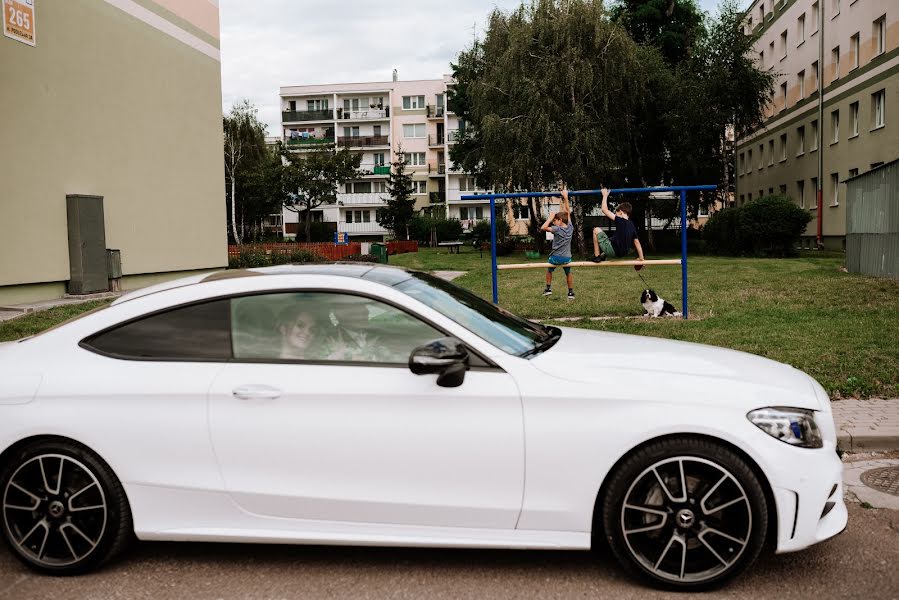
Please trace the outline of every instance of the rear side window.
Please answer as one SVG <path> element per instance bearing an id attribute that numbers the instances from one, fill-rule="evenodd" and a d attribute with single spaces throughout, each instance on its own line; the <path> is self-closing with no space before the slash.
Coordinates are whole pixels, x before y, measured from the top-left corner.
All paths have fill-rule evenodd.
<path id="1" fill-rule="evenodd" d="M 180 307 L 129 322 L 83 340 L 82 345 L 101 353 L 123 358 L 174 360 L 226 360 L 231 358 L 230 303 L 227 299 Z"/>

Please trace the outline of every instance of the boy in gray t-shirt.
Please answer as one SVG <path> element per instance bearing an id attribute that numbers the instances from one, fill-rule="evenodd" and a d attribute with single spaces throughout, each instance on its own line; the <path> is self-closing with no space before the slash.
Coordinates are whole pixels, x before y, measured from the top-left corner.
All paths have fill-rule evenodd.
<path id="1" fill-rule="evenodd" d="M 552 266 L 548 267 L 546 275 L 546 285 L 543 295 L 548 296 L 552 294 L 551 283 L 556 266 L 562 266 L 565 273 L 568 289 L 568 299 L 573 300 L 575 296 L 573 290 L 573 278 L 569 264 L 572 260 L 571 243 L 575 227 L 570 223 L 570 208 L 567 189 L 563 188 L 561 192 L 562 198 L 561 211 L 550 215 L 541 228 L 542 231 L 553 233 L 553 242 L 548 261 Z"/>

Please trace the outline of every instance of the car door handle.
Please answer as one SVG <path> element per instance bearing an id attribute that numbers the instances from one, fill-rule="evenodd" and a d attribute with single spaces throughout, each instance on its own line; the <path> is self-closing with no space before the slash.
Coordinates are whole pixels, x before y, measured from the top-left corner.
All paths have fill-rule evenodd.
<path id="1" fill-rule="evenodd" d="M 236 387 L 232 392 L 235 397 L 242 400 L 271 400 L 279 398 L 282 394 L 281 390 L 266 385 L 256 384 L 249 384 Z"/>

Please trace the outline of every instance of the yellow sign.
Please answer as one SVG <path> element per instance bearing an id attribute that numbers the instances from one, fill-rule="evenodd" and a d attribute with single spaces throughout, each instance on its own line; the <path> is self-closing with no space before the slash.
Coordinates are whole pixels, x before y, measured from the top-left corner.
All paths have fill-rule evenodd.
<path id="1" fill-rule="evenodd" d="M 8 37 L 35 47 L 35 27 L 34 6 L 35 0 L 3 0 L 3 12 L 4 34 Z"/>

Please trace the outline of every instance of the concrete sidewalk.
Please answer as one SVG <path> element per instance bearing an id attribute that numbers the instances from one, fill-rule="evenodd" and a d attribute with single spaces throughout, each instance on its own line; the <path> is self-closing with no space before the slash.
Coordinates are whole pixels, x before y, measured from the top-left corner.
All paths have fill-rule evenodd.
<path id="1" fill-rule="evenodd" d="M 839 446 L 845 451 L 854 452 L 877 450 L 899 450 L 899 398 L 894 399 L 838 400 L 832 402 L 834 418 L 837 429 Z"/>
<path id="2" fill-rule="evenodd" d="M 78 304 L 108 298 L 115 298 L 121 295 L 121 292 L 101 292 L 101 293 L 81 295 L 67 295 L 62 298 L 25 304 L 11 305 L 6 305 L 0 306 L 0 321 L 8 320 L 22 316 L 26 314 L 59 306 L 74 304 Z"/>

